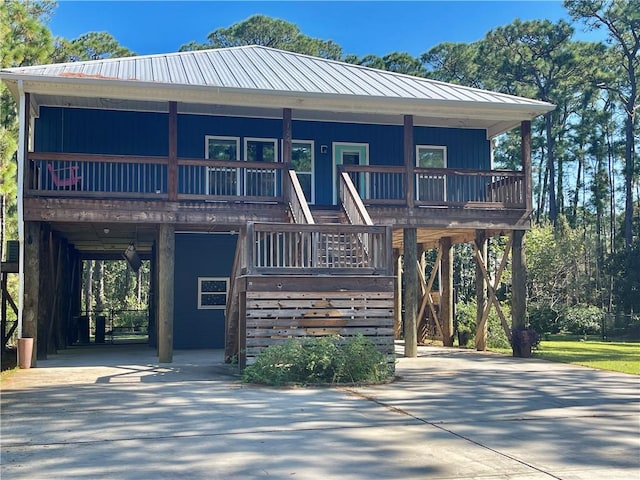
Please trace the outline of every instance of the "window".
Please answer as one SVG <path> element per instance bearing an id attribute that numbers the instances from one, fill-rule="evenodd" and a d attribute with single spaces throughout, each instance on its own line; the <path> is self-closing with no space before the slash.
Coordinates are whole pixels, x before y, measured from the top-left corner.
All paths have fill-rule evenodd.
<path id="1" fill-rule="evenodd" d="M 435 202 L 441 202 L 446 200 L 446 177 L 442 172 L 434 173 L 419 171 L 416 175 L 416 198 L 418 201 Z M 420 168 L 441 169 L 446 168 L 447 160 L 447 151 L 445 146 L 432 146 L 418 145 L 416 148 L 416 166 Z"/>
<path id="2" fill-rule="evenodd" d="M 245 170 L 244 181 L 244 195 L 248 196 L 265 197 L 274 197 L 277 195 L 276 188 L 276 169 L 266 168 L 249 168 Z M 274 163 L 278 161 L 277 143 L 276 139 L 244 138 L 245 154 L 245 160 L 249 162 L 253 162 Z"/>
<path id="3" fill-rule="evenodd" d="M 235 196 L 239 194 L 238 175 L 238 169 L 224 166 L 216 166 L 212 167 L 207 167 L 205 192 L 209 195 L 230 196 Z M 240 141 L 239 137 L 206 136 L 206 149 L 205 151 L 206 159 L 218 161 L 237 161 L 238 157 Z"/>
<path id="4" fill-rule="evenodd" d="M 225 309 L 229 283 L 229 279 L 224 277 L 198 277 L 198 309 Z"/>
<path id="5" fill-rule="evenodd" d="M 239 138 L 235 137 L 223 137 L 207 136 L 206 139 L 207 143 L 206 158 L 213 160 L 238 160 L 239 142 Z"/>
<path id="6" fill-rule="evenodd" d="M 315 203 L 315 198 L 313 169 L 314 165 L 314 141 L 298 141 L 294 140 L 292 143 L 292 161 L 293 167 L 296 172 L 306 199 L 308 203 Z"/>

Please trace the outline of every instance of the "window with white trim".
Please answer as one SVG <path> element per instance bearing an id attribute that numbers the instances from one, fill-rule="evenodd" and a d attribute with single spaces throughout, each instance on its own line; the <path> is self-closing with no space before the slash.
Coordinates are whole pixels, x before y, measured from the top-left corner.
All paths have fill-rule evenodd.
<path id="1" fill-rule="evenodd" d="M 277 195 L 276 188 L 276 169 L 264 168 L 246 168 L 244 178 L 244 195 L 248 196 L 265 197 L 274 197 Z M 244 137 L 244 142 L 245 160 L 249 162 L 255 162 L 274 163 L 278 161 L 278 143 L 276 139 Z"/>
<path id="2" fill-rule="evenodd" d="M 444 174 L 421 171 L 416 173 L 416 200 L 429 202 L 446 201 L 446 179 Z M 420 145 L 416 145 L 416 167 L 423 168 L 441 169 L 446 168 L 447 162 L 447 146 Z"/>
<path id="3" fill-rule="evenodd" d="M 309 141 L 293 140 L 291 157 L 293 168 L 296 172 L 306 199 L 308 203 L 313 204 L 315 201 L 314 174 L 314 141 Z"/>
<path id="4" fill-rule="evenodd" d="M 239 169 L 223 166 L 216 166 L 214 167 L 207 167 L 207 171 L 205 180 L 206 188 L 206 194 L 210 195 L 229 196 L 234 196 L 239 195 L 238 173 Z M 214 136 L 206 136 L 205 158 L 209 160 L 222 161 L 237 161 L 239 158 L 240 142 L 240 137 Z"/>
<path id="5" fill-rule="evenodd" d="M 198 277 L 198 309 L 225 309 L 226 307 L 227 297 L 229 285 L 229 278 L 225 277 Z"/>

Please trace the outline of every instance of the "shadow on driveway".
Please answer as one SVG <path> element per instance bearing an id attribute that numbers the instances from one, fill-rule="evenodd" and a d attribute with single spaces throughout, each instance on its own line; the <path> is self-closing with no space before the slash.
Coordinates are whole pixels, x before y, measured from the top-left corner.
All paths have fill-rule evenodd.
<path id="1" fill-rule="evenodd" d="M 153 349 L 88 352 L 63 352 L 33 369 L 19 371 L 2 385 L 2 478 L 232 478 L 336 478 L 535 479 L 640 478 L 640 410 L 638 377 L 554 363 L 433 347 L 421 347 L 418 359 L 398 358 L 396 383 L 371 387 L 278 389 L 243 385 L 234 367 L 222 363 L 222 351 L 175 352 L 173 364 L 158 364 Z"/>

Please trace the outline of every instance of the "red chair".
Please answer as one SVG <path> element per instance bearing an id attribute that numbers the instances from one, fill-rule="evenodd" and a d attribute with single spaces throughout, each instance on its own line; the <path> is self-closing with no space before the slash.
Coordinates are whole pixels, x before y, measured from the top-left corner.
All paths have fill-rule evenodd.
<path id="1" fill-rule="evenodd" d="M 78 175 L 78 171 L 79 167 L 75 166 L 64 167 L 56 169 L 53 168 L 52 164 L 47 164 L 47 168 L 49 171 L 54 185 L 59 188 L 71 187 L 75 187 L 81 181 L 82 177 Z M 59 176 L 59 172 L 63 174 L 62 176 Z"/>

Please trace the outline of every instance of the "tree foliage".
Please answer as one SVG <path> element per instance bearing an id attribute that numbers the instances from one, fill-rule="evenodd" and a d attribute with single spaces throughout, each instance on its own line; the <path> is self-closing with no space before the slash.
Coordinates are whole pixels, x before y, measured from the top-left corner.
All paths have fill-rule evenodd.
<path id="1" fill-rule="evenodd" d="M 50 1 L 39 1 L 25 2 L 14 0 L 0 2 L 0 67 L 15 67 L 47 62 L 53 50 L 52 36 L 46 24 L 56 4 Z M 0 83 L 0 257 L 2 257 L 6 238 L 17 239 L 17 159 L 16 154 L 18 134 L 17 109 L 13 98 L 4 83 Z"/>
<path id="2" fill-rule="evenodd" d="M 584 309 L 573 316 L 582 319 L 589 317 L 589 307 L 638 312 L 639 268 L 640 203 L 638 197 L 637 129 L 640 8 L 639 0 L 567 0 L 564 4 L 573 21 L 516 21 L 490 31 L 483 39 L 472 43 L 440 43 L 416 58 L 405 52 L 391 52 L 386 55 L 345 55 L 337 43 L 304 35 L 295 24 L 258 14 L 231 26 L 211 31 L 205 43 L 191 42 L 179 50 L 229 47 L 255 44 L 402 73 L 549 101 L 558 106 L 554 111 L 532 123 L 532 150 L 535 229 L 528 235 L 527 252 L 529 267 L 530 318 L 556 322 L 552 327 L 560 329 L 569 309 Z M 75 39 L 53 39 L 46 25 L 56 3 L 47 0 L 23 2 L 11 0 L 0 3 L 0 58 L 2 67 L 65 61 L 101 59 L 133 54 L 106 32 L 90 32 Z M 4 85 L 0 85 L 0 123 L 1 190 L 3 201 L 3 222 L 8 219 L 9 236 L 14 236 L 15 222 L 17 122 L 15 106 Z M 103 272 L 105 299 L 129 291 L 118 305 L 132 305 L 140 302 L 131 300 L 131 285 L 136 283 L 129 272 L 106 262 Z M 517 169 L 521 165 L 520 134 L 514 130 L 495 140 L 494 163 L 499 168 Z M 462 301 L 472 301 L 474 285 L 473 258 L 469 248 L 457 248 L 456 287 Z M 574 30 L 581 27 L 605 31 L 607 42 L 578 42 L 573 39 Z M 491 255 L 496 259 L 504 245 L 493 241 Z M 509 270 L 505 272 L 503 282 L 509 282 Z M 503 286 L 501 294 L 508 295 L 508 289 Z"/>
<path id="3" fill-rule="evenodd" d="M 61 38 L 56 39 L 55 51 L 53 56 L 56 62 L 69 62 L 95 60 L 131 56 L 136 54 L 120 44 L 109 32 L 90 32 L 70 41 Z"/>
<path id="4" fill-rule="evenodd" d="M 272 18 L 264 15 L 254 15 L 243 21 L 226 28 L 219 28 L 211 32 L 208 36 L 208 42 L 203 44 L 193 41 L 180 47 L 180 51 L 199 50 L 213 48 L 222 48 L 249 45 L 258 45 L 310 55 L 330 59 L 339 59 L 342 55 L 342 47 L 330 40 L 322 40 L 310 37 L 301 33 L 299 29 L 295 24 L 279 19 Z"/>
<path id="5" fill-rule="evenodd" d="M 564 4 L 573 18 L 584 22 L 589 29 L 606 29 L 611 47 L 610 51 L 615 61 L 608 63 L 610 75 L 606 82 L 599 82 L 600 87 L 616 94 L 626 115 L 625 124 L 625 165 L 624 169 L 625 185 L 625 201 L 624 232 L 625 248 L 630 250 L 633 239 L 633 221 L 635 205 L 633 198 L 633 185 L 640 170 L 636 149 L 637 113 L 640 97 L 638 86 L 638 77 L 640 73 L 640 0 L 566 0 Z"/>

